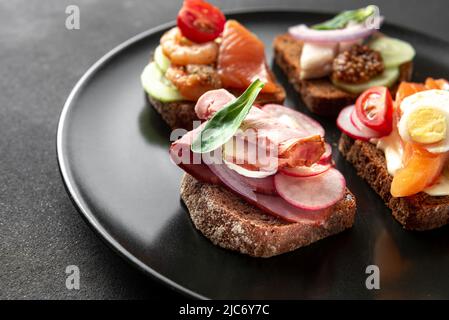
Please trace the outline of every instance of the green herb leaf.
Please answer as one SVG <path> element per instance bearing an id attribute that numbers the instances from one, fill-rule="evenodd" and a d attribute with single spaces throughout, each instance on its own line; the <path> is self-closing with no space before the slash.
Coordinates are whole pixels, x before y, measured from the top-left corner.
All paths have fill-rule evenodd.
<path id="1" fill-rule="evenodd" d="M 206 153 L 214 150 L 226 143 L 234 135 L 249 112 L 260 91 L 263 87 L 264 83 L 257 79 L 248 87 L 242 95 L 235 100 L 230 102 L 224 107 L 215 113 L 213 117 L 209 120 L 203 129 L 192 143 L 191 148 L 192 152 L 197 153 Z"/>
<path id="2" fill-rule="evenodd" d="M 377 11 L 375 6 L 371 5 L 364 8 L 353 10 L 345 11 L 339 14 L 332 19 L 327 21 L 320 24 L 315 25 L 310 28 L 320 30 L 328 30 L 341 29 L 345 28 L 350 21 L 353 21 L 358 23 L 362 22 L 372 15 Z"/>

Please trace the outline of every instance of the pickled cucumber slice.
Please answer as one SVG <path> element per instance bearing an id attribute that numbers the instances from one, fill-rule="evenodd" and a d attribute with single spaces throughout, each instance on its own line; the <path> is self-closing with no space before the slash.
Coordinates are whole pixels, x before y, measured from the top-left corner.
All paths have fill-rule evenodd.
<path id="1" fill-rule="evenodd" d="M 333 84 L 338 87 L 346 91 L 356 94 L 360 93 L 372 87 L 377 86 L 384 86 L 389 87 L 393 85 L 398 80 L 400 73 L 399 68 L 393 68 L 385 69 L 383 73 L 367 82 L 358 84 L 352 84 L 341 82 L 337 80 L 332 79 Z"/>
<path id="2" fill-rule="evenodd" d="M 398 67 L 402 64 L 406 62 L 412 61 L 415 55 L 415 51 L 413 47 L 408 43 L 404 41 L 398 39 L 387 37 L 382 36 L 375 39 L 371 41 L 368 45 L 371 49 L 378 51 L 381 53 L 385 67 L 386 68 Z"/>
<path id="3" fill-rule="evenodd" d="M 156 49 L 154 53 L 154 60 L 159 68 L 162 72 L 164 75 L 170 65 L 170 61 L 164 54 L 162 50 L 162 47 L 159 45 Z"/>
<path id="4" fill-rule="evenodd" d="M 162 72 L 155 62 L 152 62 L 146 66 L 141 75 L 141 83 L 145 91 L 150 95 L 156 99 L 163 102 L 170 102 L 184 100 L 184 99 L 177 89 L 176 89 L 170 81 L 165 78 Z"/>

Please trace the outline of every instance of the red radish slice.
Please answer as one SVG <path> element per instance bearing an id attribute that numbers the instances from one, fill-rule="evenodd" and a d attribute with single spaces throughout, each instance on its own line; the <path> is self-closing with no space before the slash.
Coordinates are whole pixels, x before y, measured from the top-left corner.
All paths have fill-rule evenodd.
<path id="1" fill-rule="evenodd" d="M 355 127 L 359 130 L 367 133 L 368 135 L 373 136 L 379 136 L 380 138 L 380 133 L 372 129 L 367 127 L 362 123 L 358 117 L 354 106 L 354 109 L 350 117 L 351 121 Z"/>
<path id="2" fill-rule="evenodd" d="M 316 121 L 304 114 L 287 107 L 281 105 L 275 104 L 265 104 L 261 109 L 266 112 L 278 118 L 281 122 L 285 124 L 289 127 L 301 129 L 308 133 L 310 135 L 320 135 L 324 137 L 325 133 L 324 128 Z"/>
<path id="3" fill-rule="evenodd" d="M 307 210 L 302 210 L 293 206 L 277 195 L 268 195 L 254 192 L 241 178 L 238 174 L 229 169 L 223 165 L 209 165 L 210 170 L 219 178 L 224 186 L 244 199 L 248 202 L 259 208 L 268 214 L 276 216 L 288 221 L 315 224 L 323 224 L 331 211 L 329 210 L 317 210 L 313 211 Z"/>
<path id="4" fill-rule="evenodd" d="M 319 210 L 327 208 L 339 201 L 344 196 L 346 183 L 344 178 L 338 170 L 332 168 L 321 174 L 310 177 L 293 177 L 280 173 L 276 174 L 274 178 L 275 183 L 275 187 L 279 195 L 285 200 L 294 206 L 304 210 Z"/>
<path id="5" fill-rule="evenodd" d="M 306 166 L 299 166 L 291 168 L 284 167 L 279 171 L 286 175 L 296 177 L 306 177 L 318 175 L 330 169 L 332 165 L 329 161 L 328 163 L 315 163 L 308 167 Z"/>
<path id="6" fill-rule="evenodd" d="M 361 130 L 360 123 L 361 122 L 356 120 L 358 120 L 355 110 L 355 107 L 352 113 L 351 111 L 350 117 L 351 123 L 359 130 Z"/>
<path id="7" fill-rule="evenodd" d="M 318 162 L 318 163 L 323 164 L 330 163 L 332 159 L 332 148 L 330 144 L 326 143 L 325 144 L 325 151 Z"/>
<path id="8" fill-rule="evenodd" d="M 363 128 L 359 129 L 355 126 L 351 120 L 351 115 L 354 110 L 354 104 L 343 109 L 340 113 L 337 119 L 337 125 L 339 129 L 352 138 L 361 140 L 368 141 L 372 138 L 377 138 L 381 136 L 377 133 L 374 136 L 372 130 L 368 131 Z"/>

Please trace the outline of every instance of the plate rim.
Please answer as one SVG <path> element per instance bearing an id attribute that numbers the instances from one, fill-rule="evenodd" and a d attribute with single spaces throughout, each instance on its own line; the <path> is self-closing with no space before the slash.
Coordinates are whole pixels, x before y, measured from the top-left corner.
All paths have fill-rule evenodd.
<path id="1" fill-rule="evenodd" d="M 176 21 L 174 19 L 141 32 L 119 44 L 105 54 L 89 67 L 78 80 L 70 92 L 63 106 L 58 122 L 56 136 L 56 153 L 58 166 L 64 187 L 72 203 L 85 222 L 104 243 L 128 263 L 135 267 L 146 275 L 175 291 L 187 297 L 204 300 L 208 300 L 209 298 L 185 287 L 166 277 L 149 266 L 136 257 L 113 237 L 108 232 L 96 218 L 93 210 L 83 204 L 81 198 L 84 197 L 75 191 L 74 183 L 68 169 L 66 156 L 63 151 L 64 139 L 64 133 L 67 122 L 67 116 L 71 107 L 76 100 L 78 95 L 96 72 L 113 58 L 129 47 L 137 43 L 145 38 L 174 26 Z M 269 7 L 251 7 L 240 9 L 224 10 L 224 15 L 229 16 L 263 13 L 278 14 L 292 14 L 331 15 L 336 12 L 326 11 L 304 10 L 292 8 L 279 8 L 267 6 Z M 387 20 L 387 24 L 397 29 L 427 38 L 433 42 L 438 42 L 449 47 L 449 41 L 440 38 L 430 34 L 392 23 Z"/>

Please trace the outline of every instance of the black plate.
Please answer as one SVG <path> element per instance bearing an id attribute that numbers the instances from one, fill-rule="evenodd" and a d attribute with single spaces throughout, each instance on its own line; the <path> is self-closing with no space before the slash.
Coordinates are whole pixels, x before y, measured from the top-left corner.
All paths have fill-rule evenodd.
<path id="1" fill-rule="evenodd" d="M 326 128 L 327 139 L 334 144 L 334 157 L 338 167 L 346 176 L 349 188 L 355 193 L 358 203 L 358 211 L 355 224 L 352 229 L 291 253 L 268 259 L 255 259 L 218 248 L 195 230 L 179 198 L 179 183 L 182 172 L 168 160 L 169 131 L 155 112 L 147 103 L 139 79 L 142 70 L 156 46 L 162 33 L 172 25 L 164 25 L 132 38 L 109 53 L 94 65 L 82 78 L 71 93 L 63 110 L 58 129 L 58 158 L 63 178 L 69 193 L 82 215 L 99 235 L 123 256 L 142 270 L 184 293 L 201 298 L 449 298 L 449 228 L 421 233 L 404 231 L 391 215 L 380 199 L 340 156 L 335 148 L 339 135 L 333 120 L 316 117 Z M 415 80 L 422 80 L 428 75 L 436 77 L 449 77 L 449 44 L 387 23 L 383 28 L 384 32 L 411 42 L 417 50 Z M 320 14 L 300 12 L 262 12 L 233 13 L 227 17 L 237 19 L 258 35 L 265 43 L 268 61 L 272 62 L 271 44 L 275 35 L 286 32 L 289 25 L 322 21 L 330 16 Z M 381 290 L 367 290 L 365 283 L 367 265 L 379 265 Z M 278 69 L 273 67 L 277 76 L 288 90 L 287 104 L 309 114 Z"/>

